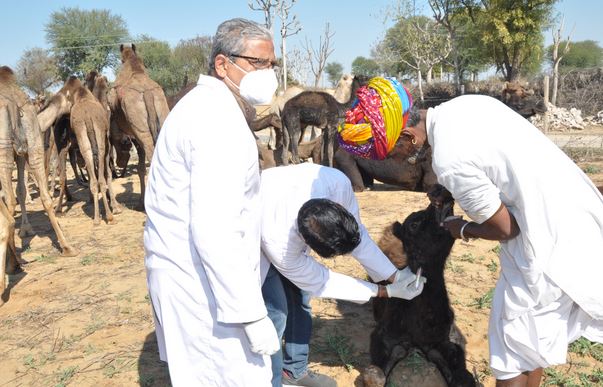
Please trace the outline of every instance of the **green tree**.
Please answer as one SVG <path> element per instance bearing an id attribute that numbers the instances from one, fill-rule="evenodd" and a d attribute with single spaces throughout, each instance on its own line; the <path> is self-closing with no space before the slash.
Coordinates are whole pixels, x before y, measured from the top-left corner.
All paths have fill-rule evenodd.
<path id="1" fill-rule="evenodd" d="M 41 95 L 58 80 L 58 71 L 54 57 L 49 56 L 46 50 L 39 48 L 25 50 L 18 63 L 16 69 L 16 74 L 19 84 L 36 95 Z"/>
<path id="2" fill-rule="evenodd" d="M 565 71 L 578 68 L 589 68 L 603 66 L 603 50 L 596 41 L 590 40 L 584 40 L 586 41 L 571 42 L 569 51 L 564 55 L 559 64 L 562 71 L 565 70 Z M 547 60 L 552 62 L 552 55 L 553 45 L 547 47 Z M 559 51 L 563 51 L 567 42 L 562 42 L 559 47 Z"/>
<path id="3" fill-rule="evenodd" d="M 209 70 L 208 61 L 211 53 L 212 39 L 208 36 L 198 36 L 190 39 L 181 40 L 175 48 L 174 51 L 174 57 L 175 63 L 181 71 L 181 82 L 185 81 L 189 82 L 194 81 L 196 82 L 200 74 L 207 74 Z"/>
<path id="4" fill-rule="evenodd" d="M 149 77 L 160 84 L 166 94 L 172 94 L 179 90 L 181 86 L 181 75 L 174 64 L 173 55 L 172 50 L 167 42 L 157 40 L 147 35 L 141 35 L 136 40 L 137 53 L 142 60 L 146 68 Z"/>
<path id="5" fill-rule="evenodd" d="M 468 11 L 477 25 L 482 35 L 482 41 L 489 53 L 491 60 L 502 73 L 507 81 L 514 81 L 519 77 L 523 70 L 533 70 L 539 67 L 542 61 L 544 48 L 542 30 L 550 26 L 553 7 L 557 0 L 482 0 L 467 7 Z"/>
<path id="6" fill-rule="evenodd" d="M 51 14 L 50 20 L 45 27 L 47 41 L 51 46 L 57 61 L 60 75 L 63 79 L 70 75 L 82 76 L 91 70 L 103 71 L 106 67 L 115 67 L 119 64 L 118 51 L 119 42 L 129 41 L 129 33 L 125 22 L 120 16 L 112 14 L 110 10 L 83 10 L 76 8 L 64 8 Z"/>
<path id="7" fill-rule="evenodd" d="M 380 69 L 379 65 L 375 60 L 361 56 L 357 56 L 352 63 L 352 73 L 355 75 L 361 75 L 371 77 L 378 75 L 380 73 Z"/>
<path id="8" fill-rule="evenodd" d="M 464 80 L 466 73 L 477 73 L 485 69 L 490 64 L 481 41 L 481 34 L 471 19 L 465 0 L 428 0 L 429 5 L 433 13 L 435 21 L 443 27 L 447 32 L 451 42 L 451 52 L 446 61 L 452 66 L 457 90 L 460 90 L 460 85 Z"/>
<path id="9" fill-rule="evenodd" d="M 330 62 L 332 63 L 328 63 L 325 67 L 325 73 L 327 74 L 329 82 L 331 83 L 331 86 L 335 87 L 337 83 L 343 74 L 343 67 L 340 63 L 336 62 Z"/>

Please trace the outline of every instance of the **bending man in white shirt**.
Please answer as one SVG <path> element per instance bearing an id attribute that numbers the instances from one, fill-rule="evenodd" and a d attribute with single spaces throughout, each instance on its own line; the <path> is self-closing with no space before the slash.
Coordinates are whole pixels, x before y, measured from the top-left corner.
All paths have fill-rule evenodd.
<path id="1" fill-rule="evenodd" d="M 262 272 L 268 273 L 262 289 L 269 316 L 274 322 L 280 337 L 285 336 L 284 354 L 278 352 L 272 356 L 273 368 L 273 386 L 281 386 L 281 374 L 283 385 L 324 386 L 335 386 L 336 382 L 326 376 L 308 372 L 307 367 L 312 318 L 309 302 L 310 296 L 340 299 L 361 303 L 369 301 L 371 297 L 394 297 L 411 299 L 420 294 L 423 288 L 423 281 L 417 290 L 412 284 L 417 277 L 408 269 L 398 270 L 382 252 L 370 237 L 360 220 L 358 205 L 349 179 L 339 170 L 308 163 L 298 165 L 274 168 L 263 171 L 261 181 L 262 218 L 261 224 Z M 386 287 L 331 271 L 310 255 L 310 249 L 325 258 L 349 253 L 361 263 L 374 282 L 387 281 L 394 282 Z"/>

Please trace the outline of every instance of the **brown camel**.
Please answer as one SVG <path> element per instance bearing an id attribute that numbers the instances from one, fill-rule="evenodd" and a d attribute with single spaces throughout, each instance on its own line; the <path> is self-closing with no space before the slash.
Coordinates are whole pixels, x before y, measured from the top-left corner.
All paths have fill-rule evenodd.
<path id="1" fill-rule="evenodd" d="M 24 171 L 25 160 L 28 161 L 37 183 L 41 200 L 54 230 L 63 255 L 68 256 L 74 256 L 78 254 L 77 250 L 69 245 L 54 213 L 51 198 L 48 192 L 44 163 L 44 147 L 39 123 L 36 114 L 36 110 L 25 94 L 17 85 L 13 71 L 9 67 L 3 66 L 0 70 L 0 180 L 8 211 L 9 222 L 14 224 L 14 213 L 16 202 L 12 187 L 12 173 L 16 156 L 18 176 L 17 192 L 22 209 L 21 218 L 21 235 L 28 233 L 31 229 L 25 208 Z M 14 242 L 9 242 L 9 246 L 14 246 Z M 10 234 L 9 239 L 14 238 Z"/>
<path id="2" fill-rule="evenodd" d="M 110 173 L 108 173 L 108 144 L 109 122 L 108 111 L 82 83 L 75 77 L 71 77 L 59 92 L 67 97 L 72 105 L 70 116 L 70 126 L 76 137 L 79 149 L 84 159 L 89 178 L 89 188 L 92 195 L 94 207 L 94 225 L 100 224 L 98 197 L 99 190 L 105 209 L 106 218 L 109 223 L 113 222 L 113 212 L 107 200 L 107 189 L 109 193 L 112 206 L 115 212 L 120 212 L 120 207 L 111 188 L 112 183 Z M 65 187 L 65 168 L 64 157 L 61 157 L 61 187 Z M 62 206 L 62 196 L 60 196 L 58 206 Z"/>
<path id="3" fill-rule="evenodd" d="M 301 139 L 302 130 L 308 125 L 312 125 L 322 129 L 322 138 L 323 149 L 322 160 L 324 165 L 333 166 L 333 160 L 335 136 L 339 122 L 343 120 L 345 111 L 350 108 L 355 98 L 357 89 L 367 82 L 356 75 L 353 80 L 349 100 L 345 103 L 340 103 L 331 95 L 325 92 L 313 91 L 305 91 L 295 96 L 285 103 L 281 116 L 281 120 L 283 124 L 283 134 L 284 138 L 283 145 L 284 149 L 291 149 L 293 163 L 299 163 L 298 146 Z M 283 157 L 283 163 L 287 165 L 287 160 Z"/>
<path id="4" fill-rule="evenodd" d="M 122 66 L 114 84 L 108 95 L 108 101 L 118 127 L 126 134 L 134 138 L 139 156 L 138 171 L 141 187 L 141 197 L 137 209 L 144 209 L 144 200 L 146 165 L 145 160 L 151 161 L 155 144 L 160 128 L 169 112 L 168 105 L 163 91 L 158 84 L 148 77 L 143 63 L 136 53 L 136 48 L 133 43 L 130 47 L 120 46 Z"/>
<path id="5" fill-rule="evenodd" d="M 130 156 L 130 152 L 133 143 L 133 139 L 118 128 L 116 120 L 112 117 L 108 99 L 109 85 L 106 77 L 95 71 L 91 71 L 86 77 L 86 86 L 103 106 L 107 111 L 110 123 L 109 136 L 109 166 L 113 178 L 121 177 L 125 176 L 127 166 Z M 121 173 L 117 174 L 117 168 L 121 168 Z M 116 157 L 113 156 L 115 151 Z"/>

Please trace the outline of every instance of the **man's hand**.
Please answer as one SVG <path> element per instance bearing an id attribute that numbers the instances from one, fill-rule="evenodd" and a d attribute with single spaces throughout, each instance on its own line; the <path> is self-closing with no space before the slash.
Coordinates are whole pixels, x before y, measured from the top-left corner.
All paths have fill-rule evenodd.
<path id="1" fill-rule="evenodd" d="M 243 324 L 245 332 L 249 341 L 252 352 L 264 355 L 271 355 L 280 349 L 280 345 L 275 327 L 270 319 L 267 316 L 256 321 Z"/>
<path id="2" fill-rule="evenodd" d="M 422 292 L 426 278 L 424 277 L 418 277 L 419 279 L 417 283 L 417 275 L 410 273 L 412 274 L 407 276 L 401 280 L 385 286 L 387 293 L 388 297 L 403 298 L 401 299 L 411 300 L 417 296 Z"/>
<path id="3" fill-rule="evenodd" d="M 404 269 L 396 271 L 393 281 L 390 282 L 399 282 L 404 280 L 410 277 L 415 275 L 407 265 Z"/>
<path id="4" fill-rule="evenodd" d="M 460 231 L 464 224 L 468 222 L 461 217 L 448 217 L 442 222 L 441 227 L 449 231 L 452 236 L 456 239 L 461 238 Z"/>

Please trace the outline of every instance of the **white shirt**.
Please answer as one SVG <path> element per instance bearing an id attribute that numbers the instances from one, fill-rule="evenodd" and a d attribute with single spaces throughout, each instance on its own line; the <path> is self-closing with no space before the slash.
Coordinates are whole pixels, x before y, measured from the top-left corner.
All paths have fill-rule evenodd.
<path id="1" fill-rule="evenodd" d="M 504 292 L 504 318 L 513 319 L 534 308 L 540 308 L 559 298 L 563 290 L 582 308 L 594 318 L 603 319 L 603 282 L 600 277 L 603 272 L 603 198 L 591 181 L 562 151 L 533 125 L 496 99 L 477 95 L 467 95 L 455 99 L 428 110 L 426 122 L 428 141 L 433 151 L 433 168 L 439 183 L 445 186 L 470 218 L 481 224 L 494 214 L 503 202 L 516 219 L 521 233 L 516 238 L 501 243 L 501 282 L 496 288 Z"/>
<path id="2" fill-rule="evenodd" d="M 223 82 L 213 77 L 201 76 L 197 86 L 181 99 L 168 116 L 159 135 L 151 164 L 145 198 L 147 218 L 144 234 L 145 258 L 148 285 L 154 311 L 161 358 L 168 361 L 173 385 L 190 385 L 219 386 L 231 385 L 244 386 L 269 385 L 271 376 L 269 357 L 252 353 L 241 323 L 255 321 L 267 315 L 261 292 L 259 228 L 260 215 L 258 154 L 255 140 L 233 95 Z"/>
<path id="3" fill-rule="evenodd" d="M 314 296 L 347 300 L 358 302 L 366 302 L 376 293 L 377 285 L 334 272 L 315 260 L 310 254 L 309 248 L 299 233 L 297 226 L 298 211 L 305 202 L 314 198 L 325 198 L 340 204 L 352 214 L 358 223 L 362 241 L 351 253 L 363 266 L 374 281 L 381 281 L 390 277 L 397 269 L 381 251 L 370 237 L 359 216 L 359 208 L 349 180 L 341 171 L 309 163 L 290 166 L 273 168 L 262 171 L 261 184 L 262 216 L 261 221 L 261 243 L 263 259 L 262 270 L 264 275 L 270 262 L 287 278 L 301 289 L 308 291 Z"/>

